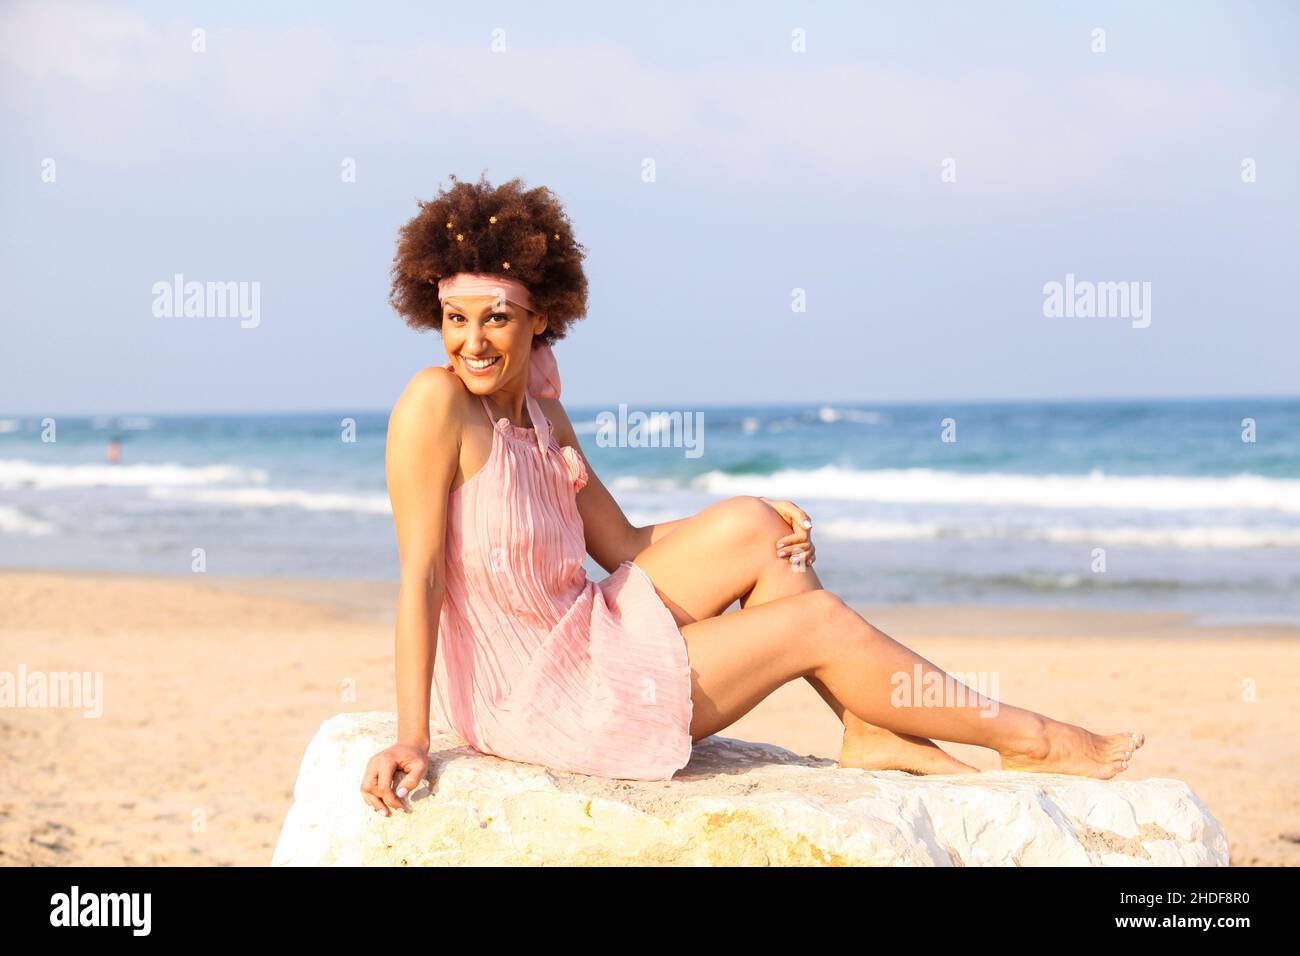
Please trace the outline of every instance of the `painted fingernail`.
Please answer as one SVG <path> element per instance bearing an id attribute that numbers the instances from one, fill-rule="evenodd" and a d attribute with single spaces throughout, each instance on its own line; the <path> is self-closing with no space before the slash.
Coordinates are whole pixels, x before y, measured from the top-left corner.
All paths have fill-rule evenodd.
<path id="1" fill-rule="evenodd" d="M 787 553 L 785 550 L 782 550 L 778 551 L 778 557 L 785 557 Z"/>
<path id="2" fill-rule="evenodd" d="M 802 523 L 805 528 L 811 528 L 812 524 L 811 520 L 805 519 Z"/>
<path id="3" fill-rule="evenodd" d="M 402 786 L 397 789 L 396 794 L 398 798 L 404 798 L 407 794 L 407 787 Z"/>

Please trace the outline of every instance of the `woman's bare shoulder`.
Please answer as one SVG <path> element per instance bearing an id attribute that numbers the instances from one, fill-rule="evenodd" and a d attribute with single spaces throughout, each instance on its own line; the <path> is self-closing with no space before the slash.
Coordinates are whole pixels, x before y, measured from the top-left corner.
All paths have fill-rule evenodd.
<path id="1" fill-rule="evenodd" d="M 459 377 L 452 371 L 441 366 L 432 366 L 420 370 L 413 375 L 394 405 L 390 418 L 390 425 L 398 421 L 409 426 L 432 427 L 440 431 L 454 427 L 457 434 L 463 418 L 468 391 Z"/>

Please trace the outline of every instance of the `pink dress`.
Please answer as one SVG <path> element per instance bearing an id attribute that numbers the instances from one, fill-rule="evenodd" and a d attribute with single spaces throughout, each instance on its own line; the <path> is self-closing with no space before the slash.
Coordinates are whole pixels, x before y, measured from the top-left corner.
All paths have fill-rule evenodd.
<path id="1" fill-rule="evenodd" d="M 485 399 L 482 404 L 493 427 L 492 451 L 484 467 L 450 495 L 446 537 L 446 584 L 438 629 L 431 698 L 431 729 L 458 734 L 478 751 L 513 760 L 604 777 L 647 780 L 669 779 L 691 758 L 691 672 L 684 639 L 645 571 L 628 559 L 600 583 L 589 580 L 582 564 L 586 552 L 583 525 L 574 497 L 589 479 L 581 454 L 558 443 L 534 395 L 525 395 L 534 429 L 515 426 L 504 416 L 494 421 Z"/>

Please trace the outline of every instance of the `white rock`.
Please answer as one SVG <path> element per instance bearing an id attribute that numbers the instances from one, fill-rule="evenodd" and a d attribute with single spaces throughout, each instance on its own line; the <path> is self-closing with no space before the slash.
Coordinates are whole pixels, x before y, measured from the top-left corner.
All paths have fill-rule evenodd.
<path id="1" fill-rule="evenodd" d="M 1172 779 L 1102 780 L 1067 775 L 1006 772 L 931 776 L 837 768 L 834 760 L 798 756 L 782 748 L 714 736 L 696 744 L 691 762 L 670 781 L 634 781 L 585 776 L 479 754 L 454 734 L 433 736 L 427 782 L 406 799 L 413 812 L 384 815 L 365 805 L 358 788 L 368 758 L 391 743 L 397 730 L 394 713 L 344 713 L 325 721 L 307 748 L 272 863 L 276 865 L 1027 865 L 1138 866 L 1229 865 L 1227 838 L 1219 823 L 1184 782 Z"/>

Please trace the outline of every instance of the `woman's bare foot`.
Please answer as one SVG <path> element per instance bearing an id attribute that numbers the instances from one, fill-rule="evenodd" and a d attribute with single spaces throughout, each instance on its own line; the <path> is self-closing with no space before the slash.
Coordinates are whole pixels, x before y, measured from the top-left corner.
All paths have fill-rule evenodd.
<path id="1" fill-rule="evenodd" d="M 838 766 L 870 770 L 900 770 L 919 775 L 936 774 L 979 773 L 978 769 L 948 754 L 928 738 L 901 734 L 857 721 L 852 734 L 845 732 Z"/>
<path id="2" fill-rule="evenodd" d="M 1108 779 L 1125 770 L 1134 751 L 1144 745 L 1145 737 L 1139 733 L 1097 735 L 1075 725 L 1040 717 L 1038 731 L 1023 742 L 1007 749 L 1000 749 L 1002 770 L 1072 774 Z"/>

